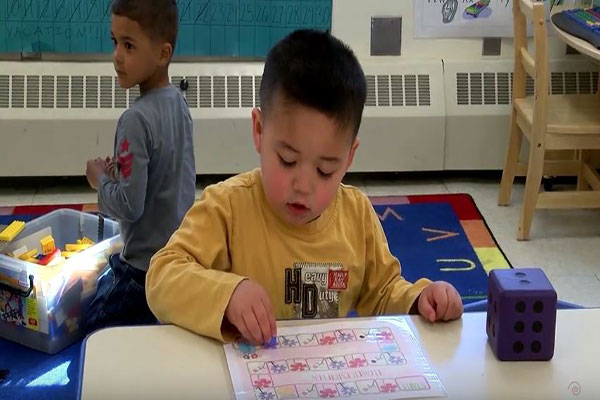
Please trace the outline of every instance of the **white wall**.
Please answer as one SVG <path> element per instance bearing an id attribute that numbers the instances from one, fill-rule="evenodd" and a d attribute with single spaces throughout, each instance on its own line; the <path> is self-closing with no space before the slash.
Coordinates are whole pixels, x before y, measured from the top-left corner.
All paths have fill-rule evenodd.
<path id="1" fill-rule="evenodd" d="M 351 46 L 370 75 L 428 75 L 431 87 L 431 107 L 366 107 L 361 132 L 361 148 L 355 164 L 356 170 L 365 171 L 387 170 L 500 169 L 506 145 L 510 105 L 457 105 L 457 73 L 507 73 L 512 71 L 512 39 L 502 39 L 502 55 L 497 57 L 481 56 L 482 39 L 413 39 L 413 0 L 333 0 L 332 33 Z M 68 109 L 34 108 L 0 108 L 0 134 L 11 151 L 6 154 L 0 145 L 0 176 L 40 175 L 82 175 L 85 158 L 110 152 L 115 123 L 121 109 Z M 231 173 L 245 170 L 255 165 L 256 159 L 249 132 L 249 109 L 196 109 L 191 110 L 196 122 L 198 152 L 196 159 L 198 173 Z M 0 63 L 0 75 L 114 75 L 110 62 L 71 63 L 31 62 Z M 402 56 L 386 57 L 370 57 L 370 35 L 371 17 L 402 16 Z M 171 75 L 191 76 L 212 75 L 260 75 L 263 63 L 215 62 L 173 63 Z M 597 71 L 597 67 L 583 66 L 575 68 L 574 61 L 585 62 L 582 56 L 565 56 L 565 45 L 557 39 L 551 39 L 551 59 L 569 60 L 559 71 Z"/>
<path id="2" fill-rule="evenodd" d="M 332 17 L 332 33 L 350 46 L 360 59 L 389 59 L 400 60 L 412 58 L 459 59 L 493 59 L 498 57 L 488 56 L 481 56 L 483 40 L 479 38 L 459 39 L 414 39 L 414 5 L 413 0 L 333 0 Z M 401 56 L 384 57 L 370 56 L 370 29 L 372 17 L 397 17 L 402 16 L 402 43 Z M 565 53 L 566 46 L 557 39 L 551 41 L 551 58 L 562 57 Z M 512 39 L 505 37 L 502 41 L 502 54 L 500 58 L 513 58 Z"/>

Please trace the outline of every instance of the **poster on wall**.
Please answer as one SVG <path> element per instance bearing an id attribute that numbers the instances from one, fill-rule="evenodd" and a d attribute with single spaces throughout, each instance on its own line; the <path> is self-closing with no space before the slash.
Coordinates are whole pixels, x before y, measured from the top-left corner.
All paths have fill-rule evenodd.
<path id="1" fill-rule="evenodd" d="M 414 30 L 416 38 L 446 38 L 453 37 L 457 38 L 472 37 L 513 37 L 512 17 L 512 0 L 414 0 L 415 20 Z M 548 16 L 551 8 L 559 0 L 545 0 Z"/>

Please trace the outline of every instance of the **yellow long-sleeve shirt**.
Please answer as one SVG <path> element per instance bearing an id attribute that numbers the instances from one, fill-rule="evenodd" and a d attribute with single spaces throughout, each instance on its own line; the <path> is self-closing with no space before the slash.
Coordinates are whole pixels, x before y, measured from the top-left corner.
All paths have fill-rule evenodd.
<path id="1" fill-rule="evenodd" d="M 332 318 L 346 316 L 353 308 L 361 316 L 406 313 L 429 280 L 421 279 L 412 285 L 401 277 L 399 262 L 390 252 L 379 220 L 367 197 L 356 188 L 341 185 L 331 205 L 318 219 L 300 227 L 290 226 L 280 219 L 270 208 L 263 192 L 260 170 L 255 170 L 234 177 L 205 189 L 201 199 L 192 207 L 165 247 L 152 257 L 146 280 L 146 290 L 149 307 L 161 322 L 175 324 L 200 334 L 222 340 L 229 340 L 222 328 L 224 314 L 234 289 L 244 278 L 250 278 L 263 286 L 269 295 L 276 319 L 307 318 Z"/>

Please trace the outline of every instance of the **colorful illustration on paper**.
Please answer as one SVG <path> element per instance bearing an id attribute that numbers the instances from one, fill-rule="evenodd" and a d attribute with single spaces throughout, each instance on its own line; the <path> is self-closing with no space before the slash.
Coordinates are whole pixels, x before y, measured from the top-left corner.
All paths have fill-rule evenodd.
<path id="1" fill-rule="evenodd" d="M 324 398 L 391 399 L 445 396 L 445 391 L 438 377 L 432 370 L 406 320 L 402 318 L 382 318 L 307 325 L 303 326 L 279 328 L 276 340 L 261 347 L 255 347 L 241 340 L 225 346 L 226 354 L 235 394 L 237 400 L 268 400 Z"/>

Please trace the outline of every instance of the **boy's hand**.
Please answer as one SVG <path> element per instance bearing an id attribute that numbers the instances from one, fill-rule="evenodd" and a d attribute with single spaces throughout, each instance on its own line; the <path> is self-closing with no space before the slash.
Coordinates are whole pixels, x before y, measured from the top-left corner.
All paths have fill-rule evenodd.
<path id="1" fill-rule="evenodd" d="M 117 168 L 117 164 L 114 158 L 108 157 L 106 157 L 105 162 L 105 172 L 108 177 L 112 180 L 117 180 L 118 171 Z"/>
<path id="2" fill-rule="evenodd" d="M 88 182 L 93 189 L 97 190 L 98 185 L 100 177 L 104 172 L 106 167 L 106 162 L 99 158 L 91 159 L 87 161 L 86 171 L 86 175 Z"/>
<path id="3" fill-rule="evenodd" d="M 246 279 L 239 284 L 234 291 L 225 312 L 225 316 L 229 322 L 235 326 L 246 340 L 255 345 L 269 343 L 272 337 L 276 337 L 276 323 L 268 295 L 262 286 L 252 280 Z"/>
<path id="4" fill-rule="evenodd" d="M 425 287 L 418 298 L 418 313 L 431 322 L 440 320 L 447 321 L 457 319 L 462 315 L 463 309 L 462 302 L 460 296 L 454 287 L 449 283 L 442 281 L 436 281 Z"/>

